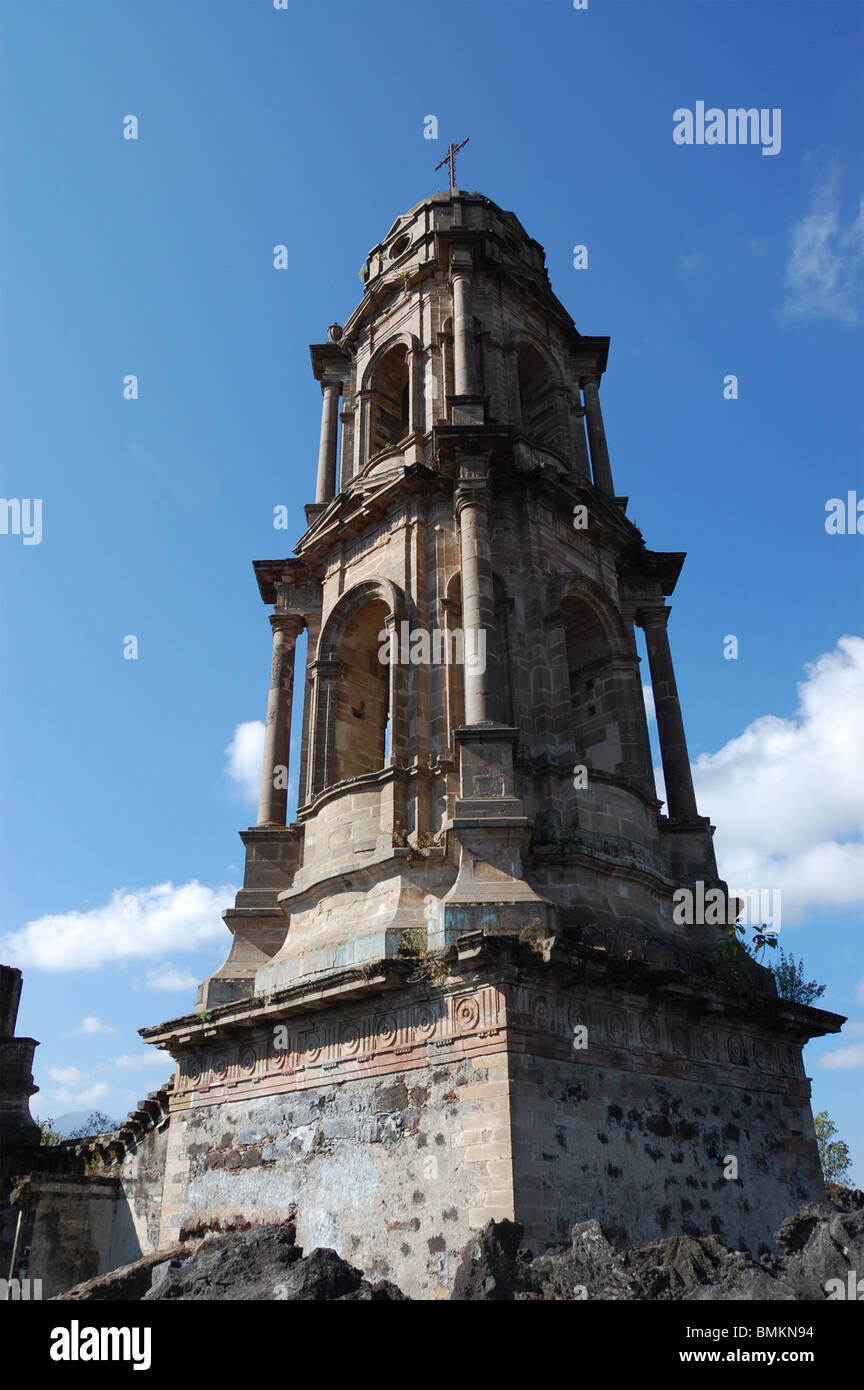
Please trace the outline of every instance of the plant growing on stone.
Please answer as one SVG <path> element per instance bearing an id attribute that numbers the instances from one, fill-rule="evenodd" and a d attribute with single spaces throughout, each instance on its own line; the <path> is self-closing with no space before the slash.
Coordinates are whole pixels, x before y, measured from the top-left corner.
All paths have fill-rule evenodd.
<path id="1" fill-rule="evenodd" d="M 803 958 L 796 963 L 792 954 L 787 956 L 781 948 L 779 952 L 779 959 L 771 966 L 777 985 L 779 995 L 784 999 L 799 1004 L 810 1005 L 825 992 L 826 985 L 820 985 L 814 980 L 806 981 L 804 973 Z"/>
<path id="2" fill-rule="evenodd" d="M 717 947 L 717 953 L 722 957 L 737 957 L 743 954 L 757 962 L 764 949 L 777 949 L 777 938 L 776 931 L 769 930 L 765 924 L 753 929 L 753 939 L 751 944 L 746 941 L 746 927 L 736 921 L 728 930 L 724 938 Z"/>
<path id="3" fill-rule="evenodd" d="M 544 927 L 540 917 L 534 917 L 531 922 L 520 929 L 519 936 L 520 942 L 526 943 L 532 950 L 541 955 L 544 961 L 548 962 L 549 954 L 554 938 L 544 936 Z"/>
<path id="4" fill-rule="evenodd" d="M 825 1182 L 841 1183 L 846 1176 L 851 1165 L 850 1155 L 848 1145 L 843 1141 L 832 1137 L 837 1134 L 837 1127 L 830 1119 L 827 1110 L 823 1110 L 814 1116 L 814 1122 L 822 1171 Z"/>
<path id="5" fill-rule="evenodd" d="M 448 974 L 447 966 L 441 958 L 427 950 L 424 933 L 414 930 L 406 930 L 401 935 L 398 947 L 398 954 L 416 962 L 415 976 L 433 982 L 442 981 Z"/>

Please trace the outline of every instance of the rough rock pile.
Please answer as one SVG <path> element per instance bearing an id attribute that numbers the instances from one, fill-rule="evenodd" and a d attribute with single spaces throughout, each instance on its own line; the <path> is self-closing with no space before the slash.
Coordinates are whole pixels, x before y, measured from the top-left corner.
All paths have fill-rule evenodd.
<path id="1" fill-rule="evenodd" d="M 452 1299 L 463 1301 L 685 1300 L 698 1301 L 762 1300 L 781 1301 L 825 1300 L 827 1280 L 838 1279 L 846 1287 L 850 1270 L 864 1277 L 864 1193 L 835 1187 L 824 1203 L 807 1204 L 783 1223 L 775 1238 L 783 1253 L 754 1258 L 746 1252 L 730 1250 L 715 1237 L 671 1237 L 631 1250 L 614 1249 L 595 1220 L 575 1225 L 569 1243 L 533 1256 L 521 1246 L 523 1227 L 508 1221 L 490 1222 L 465 1248 L 454 1282 Z M 390 1281 L 371 1283 L 333 1250 L 318 1248 L 306 1257 L 296 1242 L 292 1223 L 213 1233 L 152 1255 L 56 1296 L 62 1300 L 404 1301 L 407 1297 Z"/>
<path id="2" fill-rule="evenodd" d="M 371 1285 L 359 1270 L 347 1263 L 332 1249 L 317 1248 L 307 1257 L 296 1243 L 292 1225 L 254 1227 L 205 1239 L 187 1261 L 175 1259 L 162 1266 L 144 1300 L 191 1300 L 384 1301 L 403 1300 L 407 1297 L 394 1285 L 384 1280 Z"/>
<path id="3" fill-rule="evenodd" d="M 456 1275 L 452 1297 L 457 1300 L 571 1301 L 575 1300 L 698 1301 L 762 1300 L 779 1301 L 826 1300 L 826 1281 L 838 1278 L 845 1290 L 850 1269 L 864 1275 L 864 1193 L 841 1189 L 833 1200 L 803 1206 L 781 1226 L 775 1237 L 783 1253 L 754 1259 L 748 1253 L 730 1250 L 715 1237 L 670 1237 L 639 1248 L 624 1251 L 613 1249 L 596 1220 L 575 1225 L 569 1245 L 553 1248 L 534 1258 L 520 1248 L 522 1228 L 511 1222 L 490 1222 L 468 1246 Z"/>
<path id="4" fill-rule="evenodd" d="M 331 1249 L 318 1248 L 306 1257 L 296 1243 L 293 1222 L 217 1233 L 155 1253 L 111 1273 L 95 1278 L 55 1297 L 60 1300 L 92 1301 L 97 1300 L 271 1301 L 393 1301 L 407 1298 L 396 1286 L 384 1280 L 373 1284 Z"/>

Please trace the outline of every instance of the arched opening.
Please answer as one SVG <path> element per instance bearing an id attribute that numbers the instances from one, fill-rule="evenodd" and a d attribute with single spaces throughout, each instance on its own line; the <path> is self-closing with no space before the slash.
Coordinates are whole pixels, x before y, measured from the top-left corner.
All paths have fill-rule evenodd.
<path id="1" fill-rule="evenodd" d="M 410 379 L 407 352 L 404 344 L 396 344 L 382 356 L 375 368 L 370 382 L 369 451 L 369 458 L 396 445 L 410 432 Z"/>
<path id="2" fill-rule="evenodd" d="M 517 350 L 517 368 L 522 429 L 526 435 L 540 443 L 554 443 L 557 439 L 558 410 L 554 381 L 549 365 L 542 355 L 530 344 L 520 343 Z"/>
<path id="3" fill-rule="evenodd" d="M 377 771 L 384 767 L 389 745 L 389 665 L 378 660 L 383 644 L 379 637 L 390 609 L 383 600 L 372 600 L 361 607 L 348 622 L 341 634 L 335 654 L 340 663 L 336 708 L 333 781 L 339 781 Z"/>
<path id="4" fill-rule="evenodd" d="M 622 741 L 617 712 L 615 678 L 611 665 L 613 657 L 610 635 L 597 610 L 581 596 L 564 598 L 562 605 L 566 618 L 566 639 L 574 738 L 577 760 L 588 768 L 611 773 L 619 772 L 622 759 Z"/>

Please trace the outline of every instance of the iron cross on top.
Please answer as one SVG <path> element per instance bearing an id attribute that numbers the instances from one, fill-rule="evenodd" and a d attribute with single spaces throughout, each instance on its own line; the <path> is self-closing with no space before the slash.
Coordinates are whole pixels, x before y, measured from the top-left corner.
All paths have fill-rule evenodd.
<path id="1" fill-rule="evenodd" d="M 445 164 L 449 164 L 449 178 L 451 191 L 456 191 L 455 172 L 455 156 L 469 142 L 470 136 L 460 144 L 455 146 L 452 142 L 449 144 L 447 153 L 445 157 L 436 167 L 436 171 L 441 168 Z"/>

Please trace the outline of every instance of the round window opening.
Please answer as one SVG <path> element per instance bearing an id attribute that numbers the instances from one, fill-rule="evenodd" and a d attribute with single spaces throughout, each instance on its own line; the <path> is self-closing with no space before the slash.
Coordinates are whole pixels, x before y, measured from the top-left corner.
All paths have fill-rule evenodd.
<path id="1" fill-rule="evenodd" d="M 407 250 L 411 243 L 410 235 L 404 234 L 398 238 L 392 246 L 390 252 L 390 260 L 396 259 L 400 256 Z"/>

